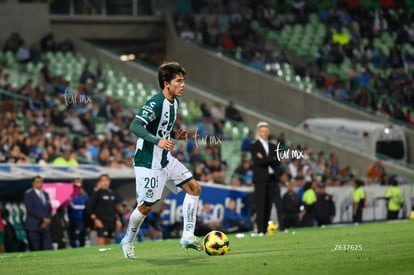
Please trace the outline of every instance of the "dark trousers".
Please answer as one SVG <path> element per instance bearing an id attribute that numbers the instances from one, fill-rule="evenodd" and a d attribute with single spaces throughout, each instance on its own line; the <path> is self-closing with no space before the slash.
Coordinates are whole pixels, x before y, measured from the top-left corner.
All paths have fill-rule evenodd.
<path id="1" fill-rule="evenodd" d="M 274 181 L 267 181 L 263 182 L 254 182 L 255 190 L 256 214 L 256 221 L 258 233 L 266 233 L 267 227 L 271 212 L 271 209 L 274 197 Z"/>
<path id="2" fill-rule="evenodd" d="M 299 214 L 297 213 L 286 213 L 285 215 L 284 213 L 283 224 L 285 228 L 299 227 Z"/>
<path id="3" fill-rule="evenodd" d="M 81 247 L 85 246 L 85 241 L 86 231 L 85 226 L 83 222 L 70 222 L 68 232 L 69 230 L 69 235 L 70 243 L 71 247 Z"/>
<path id="4" fill-rule="evenodd" d="M 29 243 L 29 247 L 31 251 L 46 250 L 53 250 L 51 236 L 49 230 L 45 229 L 44 229 L 40 231 L 26 231 L 27 237 Z"/>
<path id="5" fill-rule="evenodd" d="M 392 211 L 388 210 L 387 213 L 387 220 L 394 220 L 398 219 L 398 217 L 399 211 Z"/>
<path id="6" fill-rule="evenodd" d="M 282 231 L 286 228 L 285 227 L 283 216 L 283 208 L 282 199 L 280 193 L 280 187 L 278 183 L 275 183 L 274 190 L 274 203 L 276 208 L 278 221 L 278 227 L 280 231 Z"/>
<path id="7" fill-rule="evenodd" d="M 306 212 L 303 217 L 301 221 L 302 228 L 303 227 L 312 227 L 314 224 L 314 213 L 312 212 Z"/>
<path id="8" fill-rule="evenodd" d="M 316 219 L 318 226 L 324 225 L 328 225 L 331 224 L 331 221 L 329 217 L 316 217 Z"/>
<path id="9" fill-rule="evenodd" d="M 357 214 L 353 215 L 353 222 L 356 223 L 361 223 L 362 221 L 362 216 L 363 208 L 360 206 L 359 205 L 356 211 L 356 213 Z"/>

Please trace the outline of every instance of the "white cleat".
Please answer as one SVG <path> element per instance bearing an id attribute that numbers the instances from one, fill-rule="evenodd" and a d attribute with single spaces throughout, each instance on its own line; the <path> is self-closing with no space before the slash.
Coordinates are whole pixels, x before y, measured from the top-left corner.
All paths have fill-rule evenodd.
<path id="1" fill-rule="evenodd" d="M 124 254 L 124 257 L 127 259 L 136 259 L 135 250 L 134 251 L 134 246 L 133 244 L 125 243 L 120 243 L 120 247 Z"/>
<path id="2" fill-rule="evenodd" d="M 190 248 L 199 251 L 203 250 L 202 249 L 202 247 L 200 239 L 194 236 L 188 239 L 181 239 L 180 244 L 181 248 L 186 249 Z"/>

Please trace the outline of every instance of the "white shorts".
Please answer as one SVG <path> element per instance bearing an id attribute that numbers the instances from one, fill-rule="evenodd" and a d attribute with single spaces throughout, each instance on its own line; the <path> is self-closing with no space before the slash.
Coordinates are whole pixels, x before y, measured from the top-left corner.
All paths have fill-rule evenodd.
<path id="1" fill-rule="evenodd" d="M 138 206 L 143 204 L 148 205 L 154 205 L 159 199 L 160 201 L 165 185 L 173 192 L 176 193 L 180 190 L 178 188 L 189 181 L 193 179 L 193 175 L 184 165 L 175 158 L 171 157 L 167 166 L 161 169 L 151 169 L 143 167 L 134 167 L 136 182 L 136 193 Z"/>

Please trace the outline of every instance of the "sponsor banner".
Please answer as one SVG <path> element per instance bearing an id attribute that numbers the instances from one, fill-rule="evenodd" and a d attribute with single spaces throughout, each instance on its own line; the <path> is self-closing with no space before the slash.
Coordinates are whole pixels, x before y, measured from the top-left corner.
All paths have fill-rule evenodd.
<path id="1" fill-rule="evenodd" d="M 226 186 L 215 184 L 200 183 L 202 190 L 199 202 L 198 215 L 201 213 L 203 203 L 207 202 L 211 204 L 214 215 L 216 219 L 222 220 L 225 207 L 229 198 L 235 199 L 237 206 L 237 212 L 248 218 L 252 210 L 248 197 L 253 192 L 253 188 L 241 188 Z M 387 202 L 384 198 L 387 190 L 390 186 L 363 186 L 366 196 L 366 203 L 363 212 L 363 221 L 378 221 L 385 220 L 387 215 Z M 342 187 L 327 187 L 326 192 L 332 195 L 335 203 L 336 213 L 333 223 L 347 223 L 352 222 L 353 187 L 344 186 Z M 166 207 L 162 214 L 164 223 L 170 225 L 182 221 L 182 205 L 185 193 L 182 191 L 176 195 L 169 193 L 164 201 Z M 412 205 L 411 198 L 414 188 L 410 185 L 403 185 L 398 187 L 400 187 L 404 200 L 404 204 L 399 214 L 399 218 L 407 218 L 410 213 Z M 272 209 L 271 220 L 277 221 L 275 209 Z M 286 190 L 286 188 L 282 187 L 281 192 L 282 198 Z"/>
<path id="2" fill-rule="evenodd" d="M 42 189 L 49 194 L 50 200 L 51 200 L 52 210 L 54 214 L 58 208 L 63 204 L 69 200 L 73 192 L 73 185 L 70 183 L 43 183 L 43 185 Z"/>
<path id="3" fill-rule="evenodd" d="M 216 219 L 222 220 L 223 218 L 225 207 L 229 199 L 234 199 L 236 202 L 236 206 L 237 212 L 247 217 L 250 215 L 251 209 L 248 200 L 248 196 L 253 190 L 253 188 L 236 188 L 228 186 L 215 184 L 200 183 L 202 190 L 199 202 L 198 211 L 198 215 L 200 214 L 204 203 L 210 203 L 213 214 Z M 185 192 L 181 191 L 176 195 L 170 192 L 164 200 L 166 207 L 162 213 L 162 217 L 165 224 L 171 225 L 177 222 L 182 222 L 182 206 L 185 194 Z"/>

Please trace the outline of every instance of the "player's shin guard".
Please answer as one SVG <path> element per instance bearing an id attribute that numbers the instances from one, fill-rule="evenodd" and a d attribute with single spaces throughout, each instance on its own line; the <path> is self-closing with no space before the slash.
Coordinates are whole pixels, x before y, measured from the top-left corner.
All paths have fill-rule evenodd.
<path id="1" fill-rule="evenodd" d="M 136 207 L 130 216 L 130 218 L 126 234 L 122 240 L 121 243 L 133 243 L 135 240 L 139 231 L 140 227 L 142 223 L 145 219 L 147 215 L 143 215 Z"/>
<path id="2" fill-rule="evenodd" d="M 197 196 L 186 194 L 184 199 L 183 206 L 183 231 L 182 238 L 185 239 L 191 238 L 194 234 L 195 227 L 196 223 L 196 218 L 199 196 Z"/>

